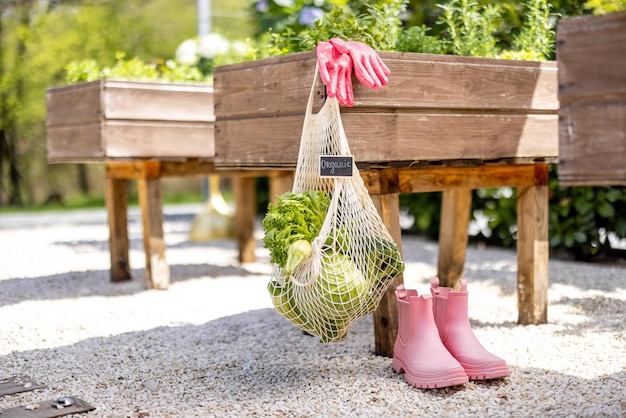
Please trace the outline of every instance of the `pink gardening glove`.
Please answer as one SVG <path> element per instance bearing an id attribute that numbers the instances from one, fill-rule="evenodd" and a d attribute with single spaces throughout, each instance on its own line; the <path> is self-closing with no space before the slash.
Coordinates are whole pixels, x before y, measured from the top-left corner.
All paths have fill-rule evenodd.
<path id="1" fill-rule="evenodd" d="M 340 105 L 354 106 L 354 100 L 351 76 L 352 74 L 352 60 L 347 49 L 342 47 L 336 48 L 328 42 L 319 42 L 316 48 L 318 63 L 318 67 L 321 78 L 327 89 L 327 94 L 330 98 L 336 97 Z"/>
<path id="2" fill-rule="evenodd" d="M 329 41 L 337 50 L 348 50 L 353 62 L 355 75 L 361 83 L 368 87 L 377 89 L 387 84 L 388 80 L 387 76 L 390 74 L 390 70 L 382 61 L 376 52 L 372 48 L 365 44 L 359 42 L 351 41 L 345 42 L 338 38 L 334 38 Z"/>

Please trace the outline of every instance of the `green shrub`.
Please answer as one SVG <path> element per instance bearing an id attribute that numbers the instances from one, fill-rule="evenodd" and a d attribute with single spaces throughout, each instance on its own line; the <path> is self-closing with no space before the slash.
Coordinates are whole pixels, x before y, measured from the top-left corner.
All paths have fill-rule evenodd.
<path id="1" fill-rule="evenodd" d="M 557 166 L 553 164 L 550 168 L 549 185 L 549 243 L 552 254 L 568 255 L 581 260 L 588 260 L 609 254 L 614 251 L 607 236 L 613 235 L 618 239 L 626 239 L 626 187 L 560 187 L 557 176 Z M 516 246 L 517 232 L 517 194 L 514 188 L 479 189 L 473 192 L 470 236 L 471 240 L 506 247 Z M 407 231 L 424 235 L 432 239 L 438 238 L 441 204 L 441 193 L 421 193 L 401 196 L 401 206 L 415 218 L 414 225 Z"/>

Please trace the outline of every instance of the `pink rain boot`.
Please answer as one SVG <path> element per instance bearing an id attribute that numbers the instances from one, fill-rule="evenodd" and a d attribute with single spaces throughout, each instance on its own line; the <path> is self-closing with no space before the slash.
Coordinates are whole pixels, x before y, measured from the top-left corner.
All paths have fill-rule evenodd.
<path id="1" fill-rule="evenodd" d="M 434 321 L 432 307 L 432 295 L 426 295 L 418 296 L 417 290 L 406 290 L 402 284 L 395 290 L 398 306 L 398 332 L 394 347 L 394 353 L 392 367 L 398 373 L 405 373 L 405 380 L 411 385 L 421 388 L 439 388 L 463 384 L 469 381 L 464 369 L 451 355 L 442 344 Z"/>
<path id="2" fill-rule="evenodd" d="M 468 316 L 468 294 L 466 281 L 461 279 L 461 291 L 455 293 L 450 287 L 439 287 L 439 279 L 434 277 L 431 281 L 431 292 L 434 298 L 433 307 L 435 320 L 442 342 L 455 359 L 462 365 L 470 380 L 480 380 L 491 379 L 509 376 L 510 372 L 504 360 L 488 352 L 477 339 L 472 331 Z"/>

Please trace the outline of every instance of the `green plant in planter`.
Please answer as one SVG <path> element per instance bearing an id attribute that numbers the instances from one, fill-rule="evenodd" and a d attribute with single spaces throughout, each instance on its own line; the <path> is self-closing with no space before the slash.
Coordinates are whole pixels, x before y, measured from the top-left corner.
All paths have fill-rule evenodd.
<path id="1" fill-rule="evenodd" d="M 103 78 L 112 78 L 142 80 L 178 81 L 201 82 L 211 82 L 214 66 L 249 60 L 257 58 L 258 49 L 252 40 L 229 42 L 218 34 L 211 34 L 199 39 L 187 39 L 180 44 L 176 52 L 176 59 L 155 59 L 150 62 L 146 62 L 136 57 L 126 58 L 126 52 L 120 51 L 115 53 L 116 63 L 110 67 L 101 67 L 97 61 L 90 59 L 72 62 L 65 66 L 66 74 L 66 81 L 70 83 L 95 80 Z"/>

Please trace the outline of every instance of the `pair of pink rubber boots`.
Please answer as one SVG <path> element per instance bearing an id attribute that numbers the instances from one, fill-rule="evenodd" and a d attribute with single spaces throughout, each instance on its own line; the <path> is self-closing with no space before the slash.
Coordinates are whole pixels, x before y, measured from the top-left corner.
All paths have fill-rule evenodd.
<path id="1" fill-rule="evenodd" d="M 402 284 L 395 289 L 398 306 L 398 332 L 394 347 L 393 368 L 396 372 L 405 374 L 406 381 L 413 386 L 421 388 L 439 388 L 464 384 L 471 380 L 481 380 L 498 378 L 510 375 L 510 371 L 504 360 L 488 352 L 477 339 L 472 331 L 468 316 L 468 294 L 466 280 L 461 280 L 461 291 L 456 292 L 446 287 L 439 287 L 438 277 L 431 280 L 431 295 L 418 295 L 418 291 L 406 289 Z"/>

